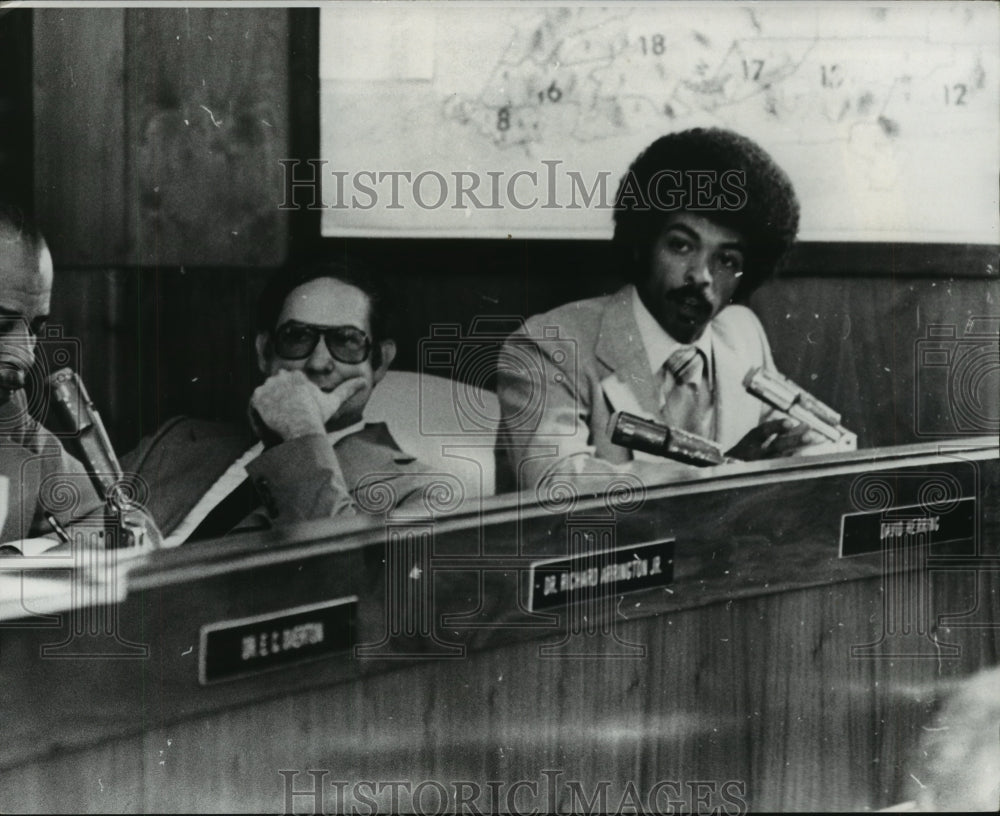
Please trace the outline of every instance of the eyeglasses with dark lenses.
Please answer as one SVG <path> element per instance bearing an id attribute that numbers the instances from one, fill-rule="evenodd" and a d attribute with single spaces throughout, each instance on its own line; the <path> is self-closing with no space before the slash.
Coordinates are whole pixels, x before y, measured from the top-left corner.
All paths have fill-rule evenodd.
<path id="1" fill-rule="evenodd" d="M 334 359 L 347 364 L 359 364 L 368 359 L 371 351 L 371 340 L 365 332 L 355 326 L 321 326 L 293 321 L 289 321 L 278 327 L 274 335 L 274 350 L 279 357 L 289 360 L 300 360 L 308 358 L 314 351 L 321 335 L 330 354 Z"/>
<path id="2" fill-rule="evenodd" d="M 0 309 L 0 335 L 19 334 L 28 334 L 37 338 L 45 329 L 49 317 L 45 316 L 38 317 L 29 323 L 25 317 L 18 313 Z"/>

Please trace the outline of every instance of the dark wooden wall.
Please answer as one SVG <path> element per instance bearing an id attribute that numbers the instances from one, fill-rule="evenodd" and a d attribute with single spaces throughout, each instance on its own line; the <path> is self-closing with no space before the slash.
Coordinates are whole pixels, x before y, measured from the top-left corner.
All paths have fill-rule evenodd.
<path id="1" fill-rule="evenodd" d="M 273 196 L 282 179 L 279 161 L 288 151 L 288 13 L 273 9 L 63 9 L 34 11 L 35 172 L 38 216 L 45 224 L 53 252 L 63 265 L 118 266 L 146 269 L 199 265 L 219 267 L 277 265 L 285 258 L 287 214 L 277 209 Z"/>
<path id="2" fill-rule="evenodd" d="M 318 156 L 318 15 L 316 10 L 242 9 L 76 9 L 22 11 L 33 16 L 35 193 L 37 214 L 49 238 L 58 269 L 53 311 L 67 336 L 79 339 L 82 372 L 119 448 L 125 450 L 169 416 L 180 412 L 210 417 L 240 418 L 256 376 L 249 344 L 255 295 L 270 272 L 301 253 L 351 251 L 382 264 L 403 307 L 398 323 L 399 368 L 418 369 L 419 343 L 434 322 L 467 325 L 477 315 L 529 315 L 570 300 L 615 289 L 609 249 L 604 243 L 512 240 L 319 240 L 318 213 L 278 211 L 284 196 L 279 159 Z M 766 325 L 778 363 L 788 375 L 843 411 L 845 424 L 859 432 L 861 445 L 892 444 L 916 439 L 915 403 L 930 400 L 939 412 L 947 410 L 947 394 L 924 392 L 916 372 L 916 344 L 934 322 L 964 326 L 969 316 L 1000 314 L 996 248 L 846 245 L 803 245 L 792 259 L 788 276 L 757 293 L 752 302 Z"/>
<path id="3" fill-rule="evenodd" d="M 25 13 L 11 13 L 0 9 L 0 200 L 30 203 L 32 195 L 32 127 L 32 100 L 30 76 L 31 50 L 31 17 Z"/>
<path id="4" fill-rule="evenodd" d="M 261 271 L 281 266 L 288 246 L 287 214 L 276 208 L 282 180 L 280 160 L 289 154 L 289 13 L 276 9 L 38 9 L 33 14 L 34 147 L 35 209 L 58 266 L 52 314 L 66 336 L 80 341 L 81 370 L 119 448 L 127 449 L 173 412 L 226 414 L 234 378 L 244 391 L 249 377 L 242 320 Z"/>

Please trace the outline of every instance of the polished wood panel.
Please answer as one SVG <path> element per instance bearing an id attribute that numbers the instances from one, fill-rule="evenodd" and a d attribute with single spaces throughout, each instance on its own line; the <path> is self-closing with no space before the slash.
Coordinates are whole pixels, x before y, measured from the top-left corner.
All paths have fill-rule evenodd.
<path id="1" fill-rule="evenodd" d="M 953 681 L 982 665 L 998 665 L 997 637 L 967 631 L 954 638 L 964 647 L 960 659 L 860 661 L 849 657 L 850 647 L 873 632 L 867 618 L 877 616 L 878 578 L 823 589 L 765 596 L 623 624 L 621 637 L 650 646 L 646 659 L 627 661 L 546 660 L 524 644 L 471 655 L 460 662 L 438 661 L 367 678 L 364 682 L 314 690 L 180 723 L 161 726 L 151 699 L 146 733 L 32 765 L 5 769 L 0 782 L 0 801 L 14 810 L 69 811 L 271 812 L 285 809 L 285 786 L 278 770 L 298 770 L 297 791 L 311 787 L 307 769 L 327 770 L 327 808 L 333 809 L 332 781 L 440 780 L 452 789 L 451 781 L 535 780 L 544 791 L 545 770 L 562 772 L 561 782 L 580 780 L 589 797 L 600 780 L 608 780 L 611 809 L 623 798 L 625 781 L 632 779 L 643 795 L 658 781 L 707 781 L 714 786 L 713 805 L 719 807 L 722 784 L 731 781 L 752 810 L 864 810 L 900 802 L 908 785 L 911 758 L 934 709 Z M 953 605 L 966 587 L 956 586 L 938 595 L 934 604 Z M 1000 591 L 995 575 L 982 577 L 983 591 Z M 312 812 L 309 798 L 297 797 L 299 812 Z M 561 806 L 572 806 L 563 787 Z"/>
<path id="2" fill-rule="evenodd" d="M 956 340 L 950 344 L 957 352 L 959 343 L 975 344 L 984 355 L 996 350 L 1000 320 L 1000 280 L 869 277 L 791 277 L 770 283 L 755 294 L 751 304 L 765 326 L 778 368 L 843 415 L 843 424 L 858 434 L 860 447 L 911 443 L 922 438 L 945 438 L 950 432 L 997 434 L 997 391 L 1000 381 L 996 363 L 987 362 L 977 389 L 964 393 L 958 390 L 961 377 L 949 382 L 949 373 L 961 373 L 960 366 L 932 368 L 922 364 L 920 347 L 929 343 L 928 328 L 943 325 L 953 328 Z M 989 317 L 993 334 L 974 338 L 970 333 L 969 319 Z"/>
<path id="3" fill-rule="evenodd" d="M 185 265 L 276 266 L 284 260 L 287 244 L 287 214 L 278 209 L 283 192 L 280 160 L 289 154 L 289 72 L 288 11 L 276 9 L 135 9 L 122 10 L 34 9 L 35 195 L 39 218 L 61 265 Z"/>
<path id="4" fill-rule="evenodd" d="M 127 246 L 124 215 L 129 206 L 126 188 L 125 100 L 123 95 L 125 10 L 119 9 L 37 9 L 33 10 L 34 61 L 33 65 L 35 206 L 39 222 L 57 262 L 77 264 L 116 264 L 125 261 Z"/>
<path id="5" fill-rule="evenodd" d="M 630 779 L 644 793 L 658 781 L 715 782 L 715 807 L 724 781 L 736 783 L 747 805 L 758 810 L 867 809 L 899 802 L 908 780 L 909 759 L 938 698 L 955 679 L 1000 662 L 1000 564 L 994 496 L 1000 477 L 996 448 L 942 458 L 926 447 L 736 468 L 725 475 L 650 490 L 641 509 L 613 514 L 619 543 L 676 535 L 675 581 L 669 588 L 623 595 L 612 607 L 592 606 L 596 638 L 591 655 L 614 648 L 618 659 L 568 658 L 545 650 L 574 631 L 572 611 L 549 629 L 520 629 L 511 577 L 533 559 L 567 552 L 569 521 L 598 517 L 605 501 L 582 497 L 571 515 L 502 498 L 436 523 L 432 556 L 440 602 L 435 630 L 440 638 L 467 648 L 460 658 L 434 659 L 432 642 L 399 641 L 417 651 L 408 660 L 325 660 L 244 680 L 204 687 L 197 685 L 198 628 L 205 623 L 356 593 L 360 596 L 359 642 L 376 642 L 386 626 L 383 561 L 393 554 L 376 533 L 306 524 L 297 532 L 166 552 L 131 575 L 129 598 L 119 607 L 123 634 L 151 645 L 149 660 L 38 660 L 38 645 L 65 633 L 0 628 L 0 695 L 5 711 L 5 742 L 0 748 L 0 804 L 9 809 L 285 810 L 283 770 L 326 769 L 330 780 L 478 781 L 526 779 L 544 785 L 546 769 L 582 783 L 588 796 L 605 779 L 612 810 Z M 879 555 L 836 558 L 841 513 L 859 510 L 859 481 L 875 477 L 892 487 L 891 503 L 905 502 L 946 472 L 963 495 L 979 496 L 979 555 L 908 572 L 884 572 Z M 886 618 L 888 601 L 915 597 L 922 587 L 929 603 L 909 610 L 928 626 L 918 643 Z M 102 799 L 84 784 L 84 767 L 101 778 L 109 794 Z M 451 616 L 482 608 L 479 624 L 462 630 Z M 620 643 L 644 646 L 642 653 L 622 659 Z M 498 564 L 480 587 L 476 568 Z M 869 657 L 854 649 L 882 641 Z M 311 779 L 301 772 L 295 789 L 308 788 Z"/>
<path id="6" fill-rule="evenodd" d="M 866 276 L 895 275 L 939 278 L 972 277 L 996 280 L 1000 274 L 997 246 L 957 244 L 842 242 L 810 242 L 793 246 L 783 264 L 785 274 L 799 274 L 804 270 L 809 270 L 809 274 L 841 276 L 848 270 L 853 274 Z"/>
<path id="7" fill-rule="evenodd" d="M 202 265 L 273 266 L 283 262 L 287 243 L 286 213 L 278 209 L 284 193 L 280 160 L 287 157 L 289 146 L 288 11 L 280 9 L 135 9 L 128 10 L 126 21 L 127 82 L 124 99 L 128 113 L 126 138 L 130 186 L 125 216 L 132 244 L 130 256 L 138 264 L 154 266 Z"/>

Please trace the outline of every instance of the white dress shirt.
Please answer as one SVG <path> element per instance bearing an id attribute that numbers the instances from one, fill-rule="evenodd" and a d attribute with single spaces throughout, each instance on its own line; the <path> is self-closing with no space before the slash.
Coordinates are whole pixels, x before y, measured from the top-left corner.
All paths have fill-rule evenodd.
<path id="1" fill-rule="evenodd" d="M 682 344 L 665 331 L 640 298 L 637 289 L 632 286 L 632 301 L 633 311 L 643 345 L 645 349 L 650 370 L 658 383 L 663 381 L 665 363 L 674 352 L 686 344 Z M 705 363 L 705 386 L 711 396 L 711 406 L 706 422 L 707 427 L 712 429 L 712 436 L 716 433 L 714 369 L 712 347 L 712 328 L 710 323 L 699 338 L 691 344 L 703 352 Z M 663 406 L 663 394 L 661 393 L 661 410 Z"/>
<path id="2" fill-rule="evenodd" d="M 632 302 L 634 315 L 647 356 L 651 372 L 659 375 L 664 365 L 673 352 L 684 345 L 667 333 L 643 303 L 634 285 L 632 291 Z M 712 328 L 710 323 L 699 339 L 692 344 L 703 352 L 706 360 L 706 373 L 710 390 L 714 393 L 714 380 L 712 346 Z"/>

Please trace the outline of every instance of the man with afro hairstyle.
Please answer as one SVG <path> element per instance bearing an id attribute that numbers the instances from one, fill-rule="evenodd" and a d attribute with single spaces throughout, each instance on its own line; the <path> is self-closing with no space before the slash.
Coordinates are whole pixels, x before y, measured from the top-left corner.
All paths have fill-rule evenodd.
<path id="1" fill-rule="evenodd" d="M 667 480 L 684 466 L 611 444 L 608 422 L 614 411 L 626 411 L 714 440 L 730 457 L 746 460 L 785 456 L 822 441 L 814 432 L 789 419 L 771 418 L 768 407 L 744 391 L 742 380 L 751 367 L 775 368 L 761 323 L 749 309 L 731 302 L 745 298 L 771 276 L 797 235 L 799 206 L 790 180 L 765 151 L 749 139 L 728 130 L 700 128 L 664 135 L 639 154 L 621 181 L 615 201 L 613 245 L 619 268 L 629 282 L 614 294 L 571 303 L 526 320 L 524 332 L 511 336 L 498 368 L 498 389 L 502 415 L 497 444 L 498 487 L 508 490 L 537 488 L 550 477 L 580 474 L 632 472 L 649 484 Z"/>

